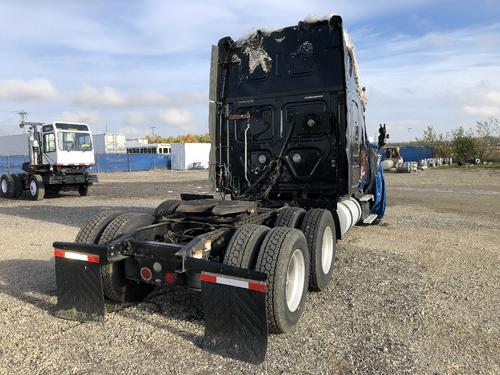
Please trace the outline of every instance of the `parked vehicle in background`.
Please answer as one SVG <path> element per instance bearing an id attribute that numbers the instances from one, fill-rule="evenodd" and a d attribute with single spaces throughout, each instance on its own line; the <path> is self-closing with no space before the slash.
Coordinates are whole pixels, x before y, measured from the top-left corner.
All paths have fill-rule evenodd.
<path id="1" fill-rule="evenodd" d="M 42 200 L 46 193 L 56 194 L 63 190 L 77 190 L 81 196 L 87 195 L 89 187 L 97 181 L 97 175 L 90 172 L 95 163 L 91 130 L 87 124 L 80 123 L 58 122 L 47 124 L 30 122 L 20 124 L 21 128 L 28 127 L 27 134 L 4 136 L 0 137 L 0 156 L 19 155 L 29 155 L 29 161 L 24 163 L 22 167 L 23 173 L 11 174 L 3 174 L 0 178 L 0 196 L 7 198 L 17 198 L 26 190 L 32 200 Z"/>

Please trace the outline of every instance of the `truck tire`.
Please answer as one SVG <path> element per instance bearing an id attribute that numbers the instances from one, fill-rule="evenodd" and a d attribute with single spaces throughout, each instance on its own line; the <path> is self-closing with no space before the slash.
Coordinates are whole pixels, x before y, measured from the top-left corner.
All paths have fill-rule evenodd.
<path id="1" fill-rule="evenodd" d="M 295 330 L 299 319 L 303 311 L 307 292 L 309 276 L 309 253 L 304 235 L 300 230 L 292 228 L 276 227 L 268 232 L 262 244 L 256 264 L 255 270 L 268 274 L 266 301 L 266 311 L 269 331 L 279 333 L 291 332 Z"/>
<path id="2" fill-rule="evenodd" d="M 307 241 L 311 260 L 310 279 L 309 283 L 310 289 L 319 291 L 325 289 L 332 277 L 336 248 L 336 234 L 334 221 L 330 211 L 323 209 L 310 209 L 307 213 L 303 221 L 301 229 L 305 236 Z"/>
<path id="3" fill-rule="evenodd" d="M 86 196 L 88 195 L 89 185 L 85 184 L 81 184 L 78 189 L 80 196 Z"/>
<path id="4" fill-rule="evenodd" d="M 25 175 L 22 173 L 17 174 L 13 175 L 15 180 L 15 198 L 19 198 L 21 196 L 24 191 L 24 187 L 25 179 L 24 181 Z"/>
<path id="5" fill-rule="evenodd" d="M 295 207 L 287 207 L 280 210 L 276 218 L 274 225 L 276 227 L 281 227 L 300 228 L 301 225 L 306 212 L 303 208 Z"/>
<path id="6" fill-rule="evenodd" d="M 261 245 L 270 228 L 266 226 L 253 224 L 245 224 L 236 230 L 230 241 L 225 253 L 223 263 L 234 266 L 249 269 L 253 269 L 255 265 Z"/>
<path id="7" fill-rule="evenodd" d="M 125 278 L 125 261 L 119 261 L 101 267 L 101 275 L 103 283 L 104 296 L 111 300 L 119 303 L 130 302 L 137 302 L 141 301 L 145 298 L 155 289 L 155 285 L 137 282 Z M 148 215 L 133 213 L 129 213 L 120 215 L 110 222 L 104 230 L 98 242 L 100 244 L 105 244 L 110 242 L 119 236 L 128 232 L 134 229 L 152 224 L 154 219 L 152 216 Z"/>
<path id="8" fill-rule="evenodd" d="M 154 210 L 153 215 L 153 216 L 156 220 L 160 220 L 163 217 L 173 213 L 182 202 L 179 200 L 167 200 L 163 202 Z"/>
<path id="9" fill-rule="evenodd" d="M 3 197 L 11 199 L 15 196 L 15 180 L 13 175 L 11 174 L 5 174 L 1 176 L 0 181 L 0 188 Z"/>
<path id="10" fill-rule="evenodd" d="M 45 194 L 45 189 L 42 177 L 39 175 L 30 175 L 28 182 L 28 189 L 30 197 L 33 200 L 41 200 L 44 198 Z"/>
<path id="11" fill-rule="evenodd" d="M 103 211 L 89 218 L 80 229 L 75 239 L 75 243 L 97 244 L 104 230 L 111 221 L 121 214 L 120 212 L 112 211 Z"/>

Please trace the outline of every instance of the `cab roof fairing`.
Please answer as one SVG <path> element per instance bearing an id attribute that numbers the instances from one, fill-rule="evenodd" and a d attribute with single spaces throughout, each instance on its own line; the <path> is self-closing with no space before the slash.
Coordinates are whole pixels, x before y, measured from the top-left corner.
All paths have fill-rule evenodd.
<path id="1" fill-rule="evenodd" d="M 235 42 L 236 46 L 242 48 L 244 53 L 249 56 L 249 69 L 251 73 L 259 66 L 266 72 L 271 68 L 272 59 L 262 47 L 262 36 L 270 37 L 274 33 L 276 42 L 281 42 L 285 38 L 279 34 L 284 28 L 260 28 L 247 33 Z M 367 104 L 367 99 L 362 82 L 354 45 L 346 28 L 342 25 L 343 38 L 345 49 L 353 63 L 354 77 L 357 95 L 364 110 Z M 333 13 L 325 16 L 318 16 L 310 15 L 300 22 L 310 24 L 332 20 L 332 17 L 341 17 Z M 233 63 L 239 63 L 239 61 L 233 61 Z"/>

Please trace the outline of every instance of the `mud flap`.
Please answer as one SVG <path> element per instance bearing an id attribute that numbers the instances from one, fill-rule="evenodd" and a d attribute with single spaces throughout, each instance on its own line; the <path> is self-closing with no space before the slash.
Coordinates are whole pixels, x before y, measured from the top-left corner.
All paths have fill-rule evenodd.
<path id="1" fill-rule="evenodd" d="M 203 343 L 205 349 L 220 355 L 251 363 L 260 363 L 264 361 L 267 349 L 267 342 L 268 332 L 265 306 L 266 286 L 265 282 L 226 276 L 224 275 L 203 272 L 201 276 L 202 286 L 202 297 L 205 320 L 205 332 Z"/>
<path id="2" fill-rule="evenodd" d="M 55 315 L 60 318 L 81 321 L 103 321 L 105 312 L 103 291 L 100 270 L 101 265 L 90 261 L 85 261 L 74 259 L 69 259 L 56 256 L 55 261 L 57 292 L 57 304 Z"/>

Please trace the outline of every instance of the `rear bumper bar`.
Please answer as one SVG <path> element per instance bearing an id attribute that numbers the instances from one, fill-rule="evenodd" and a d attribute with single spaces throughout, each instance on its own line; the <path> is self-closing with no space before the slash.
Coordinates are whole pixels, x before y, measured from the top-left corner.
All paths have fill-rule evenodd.
<path id="1" fill-rule="evenodd" d="M 260 363 L 265 359 L 268 333 L 265 304 L 267 275 L 257 271 L 236 267 L 205 259 L 195 258 L 210 232 L 183 246 L 174 244 L 150 241 L 142 241 L 123 236 L 108 245 L 101 245 L 59 242 L 54 243 L 56 263 L 56 277 L 58 302 L 55 314 L 61 318 L 82 321 L 99 321 L 104 319 L 105 308 L 101 275 L 101 266 L 133 257 L 142 264 L 149 264 L 160 263 L 162 271 L 199 275 L 205 321 L 204 348 L 215 353 L 252 363 Z"/>

